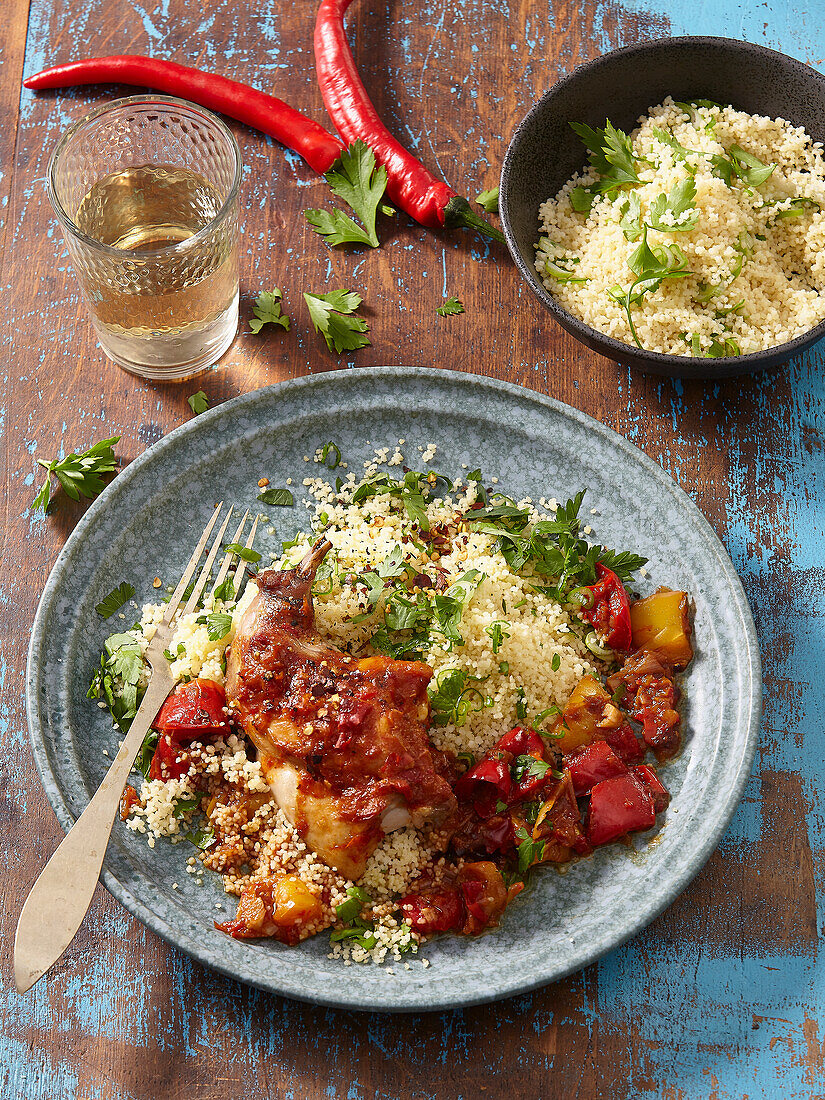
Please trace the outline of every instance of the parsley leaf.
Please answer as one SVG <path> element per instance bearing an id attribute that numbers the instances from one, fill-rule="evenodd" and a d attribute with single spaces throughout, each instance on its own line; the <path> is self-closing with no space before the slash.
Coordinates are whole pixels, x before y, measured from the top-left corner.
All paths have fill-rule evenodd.
<path id="1" fill-rule="evenodd" d="M 518 865 L 519 873 L 524 874 L 529 870 L 532 865 L 541 861 L 544 851 L 545 841 L 534 842 L 531 836 L 523 826 L 519 826 L 516 830 L 516 837 L 519 841 L 518 850 Z"/>
<path id="2" fill-rule="evenodd" d="M 264 325 L 268 323 L 281 326 L 285 331 L 290 329 L 290 317 L 282 312 L 281 307 L 282 293 L 281 289 L 276 287 L 271 291 L 265 291 L 258 295 L 253 308 L 254 318 L 250 319 L 250 329 L 253 334 L 258 334 Z"/>
<path id="3" fill-rule="evenodd" d="M 356 293 L 342 288 L 325 294 L 314 295 L 305 292 L 303 296 L 307 304 L 315 331 L 323 335 L 329 350 L 340 354 L 344 351 L 352 351 L 369 345 L 370 341 L 363 333 L 370 331 L 367 323 L 361 318 L 352 316 L 361 304 L 362 298 Z"/>
<path id="4" fill-rule="evenodd" d="M 185 839 L 199 849 L 204 850 L 211 846 L 215 839 L 214 831 L 210 828 L 204 828 L 190 831 L 185 834 Z"/>
<path id="5" fill-rule="evenodd" d="M 122 606 L 135 595 L 135 588 L 126 582 L 122 582 L 119 586 L 110 592 L 96 607 L 97 613 L 104 619 L 110 618 Z"/>
<path id="6" fill-rule="evenodd" d="M 630 552 L 618 552 L 608 549 L 602 548 L 598 561 L 604 566 L 614 572 L 623 583 L 631 579 L 632 574 L 647 563 L 648 559 Z"/>
<path id="7" fill-rule="evenodd" d="M 736 173 L 745 183 L 752 187 L 757 187 L 764 183 L 776 169 L 776 163 L 766 165 L 754 155 L 737 145 L 732 145 L 728 151 Z"/>
<path id="8" fill-rule="evenodd" d="M 86 451 L 79 454 L 73 452 L 61 459 L 48 460 L 38 459 L 38 464 L 46 469 L 46 478 L 32 505 L 33 512 L 41 508 L 44 513 L 48 512 L 51 501 L 51 474 L 55 475 L 67 496 L 77 502 L 81 496 L 91 500 L 99 495 L 105 487 L 101 477 L 115 472 L 117 460 L 112 447 L 120 440 L 120 436 L 109 438 L 94 444 Z"/>
<path id="9" fill-rule="evenodd" d="M 211 612 L 206 617 L 207 634 L 210 641 L 217 641 L 225 637 L 231 630 L 233 618 L 231 614 L 223 612 Z"/>
<path id="10" fill-rule="evenodd" d="M 244 561 L 250 563 L 258 563 L 261 559 L 262 555 L 258 552 L 241 544 L 232 542 L 225 545 L 224 549 L 228 552 L 234 553 Z"/>
<path id="11" fill-rule="evenodd" d="M 652 131 L 653 135 L 662 143 L 668 145 L 674 152 L 677 158 L 685 164 L 686 168 L 691 175 L 695 175 L 696 169 L 688 160 L 688 156 L 692 154 L 696 156 L 701 155 L 694 151 L 686 148 L 671 134 L 663 129 L 653 126 Z"/>
<path id="12" fill-rule="evenodd" d="M 638 240 L 642 233 L 641 203 L 638 195 L 635 191 L 630 193 L 619 206 L 620 219 L 619 223 L 627 240 L 632 242 Z"/>
<path id="13" fill-rule="evenodd" d="M 476 197 L 475 201 L 488 213 L 499 214 L 499 186 L 494 186 L 493 188 L 480 192 Z"/>
<path id="14" fill-rule="evenodd" d="M 598 185 L 592 185 L 588 187 L 578 186 L 572 189 L 570 193 L 570 199 L 571 205 L 576 212 L 580 213 L 589 214 L 591 210 L 593 203 L 598 193 Z"/>
<path id="15" fill-rule="evenodd" d="M 326 173 L 324 177 L 335 195 L 345 201 L 362 221 L 364 229 L 343 212 L 312 209 L 305 211 L 305 217 L 330 246 L 351 243 L 378 247 L 379 243 L 376 231 L 376 217 L 379 210 L 386 215 L 395 213 L 393 208 L 382 201 L 387 182 L 387 170 L 382 164 L 377 166 L 374 152 L 363 142 L 358 140 L 344 150 L 335 166 Z"/>
<path id="16" fill-rule="evenodd" d="M 272 506 L 290 506 L 294 504 L 294 497 L 292 492 L 287 488 L 268 488 L 258 495 L 257 499 L 266 504 Z"/>
<path id="17" fill-rule="evenodd" d="M 437 307 L 436 312 L 442 317 L 461 314 L 465 313 L 465 309 L 463 304 L 458 298 L 451 296 L 444 301 L 441 306 Z"/>
<path id="18" fill-rule="evenodd" d="M 187 400 L 193 414 L 197 415 L 208 410 L 209 406 L 209 401 L 205 392 L 201 390 L 196 393 L 189 396 Z"/>
<path id="19" fill-rule="evenodd" d="M 192 812 L 197 809 L 201 799 L 198 795 L 191 798 L 176 798 L 173 802 L 173 815 L 176 819 L 182 817 L 184 814 Z"/>
<path id="20" fill-rule="evenodd" d="M 145 691 L 145 686 L 141 686 L 141 676 L 144 666 L 143 656 L 136 634 L 132 632 L 120 632 L 112 635 L 105 640 L 99 668 L 94 673 L 87 695 L 91 699 L 100 699 L 105 702 L 115 723 L 125 733 L 129 728 Z"/>
<path id="21" fill-rule="evenodd" d="M 669 196 L 661 193 L 652 202 L 649 211 L 649 226 L 660 232 L 668 233 L 689 231 L 695 227 L 700 213 L 695 209 L 696 189 L 692 176 L 676 183 L 671 190 Z M 683 217 L 690 210 L 694 211 L 687 218 Z M 666 216 L 671 220 L 664 220 Z"/>
<path id="22" fill-rule="evenodd" d="M 552 765 L 543 760 L 538 759 L 530 755 L 518 755 L 511 765 L 511 777 L 515 783 L 519 783 L 528 778 L 544 778 Z"/>

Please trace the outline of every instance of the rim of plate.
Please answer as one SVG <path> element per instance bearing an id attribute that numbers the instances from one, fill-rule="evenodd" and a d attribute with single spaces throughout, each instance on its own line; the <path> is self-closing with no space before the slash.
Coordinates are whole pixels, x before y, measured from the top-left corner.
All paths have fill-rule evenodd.
<path id="1" fill-rule="evenodd" d="M 692 851 L 664 899 L 616 934 L 605 938 L 596 949 L 577 944 L 567 955 L 565 965 L 539 964 L 528 979 L 499 978 L 490 992 L 470 995 L 451 995 L 435 982 L 426 1007 L 397 998 L 394 1003 L 377 1006 L 368 991 L 352 990 L 351 996 L 337 996 L 325 991 L 309 993 L 286 969 L 277 983 L 257 978 L 249 966 L 243 973 L 214 959 L 194 936 L 173 925 L 145 905 L 104 866 L 100 880 L 109 892 L 149 929 L 202 964 L 231 978 L 273 993 L 309 1003 L 351 1010 L 391 1012 L 441 1011 L 495 1001 L 531 991 L 564 978 L 621 946 L 653 921 L 679 896 L 712 855 L 740 802 L 753 765 L 760 726 L 762 691 L 761 656 L 754 621 L 742 583 L 723 544 L 694 501 L 655 461 L 621 435 L 573 407 L 522 386 L 481 375 L 420 366 L 379 366 L 357 369 L 358 379 L 439 379 L 456 386 L 483 387 L 520 400 L 528 400 L 586 427 L 646 469 L 690 516 L 711 550 L 733 594 L 747 645 L 744 663 L 751 680 L 744 744 L 735 781 L 730 785 L 724 804 L 716 807 L 713 825 L 698 848 Z M 64 832 L 75 822 L 49 764 L 43 732 L 38 723 L 40 667 L 37 657 L 44 641 L 50 600 L 62 581 L 62 565 L 104 509 L 128 488 L 133 478 L 150 462 L 185 435 L 206 430 L 212 421 L 274 396 L 315 388 L 334 387 L 342 371 L 331 371 L 281 382 L 235 397 L 178 426 L 130 463 L 89 507 L 63 546 L 48 577 L 35 614 L 27 657 L 26 688 L 27 723 L 34 760 L 47 797 Z"/>

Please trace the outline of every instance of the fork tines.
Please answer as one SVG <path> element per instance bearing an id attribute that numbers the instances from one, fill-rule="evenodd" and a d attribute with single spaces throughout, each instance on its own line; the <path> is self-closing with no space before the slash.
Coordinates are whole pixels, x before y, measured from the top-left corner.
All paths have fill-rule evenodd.
<path id="1" fill-rule="evenodd" d="M 215 507 L 214 513 L 207 524 L 172 596 L 166 606 L 162 622 L 168 626 L 176 614 L 223 509 L 223 501 Z M 183 614 L 188 614 L 195 609 L 208 581 L 216 558 L 220 549 L 234 509 L 230 506 L 211 546 L 207 553 L 206 559 L 183 609 Z M 224 582 L 236 555 L 233 551 L 227 551 L 223 558 L 212 593 Z M 234 597 L 238 599 L 247 563 L 241 558 L 238 562 L 233 575 Z M 249 516 L 247 509 L 236 531 L 232 543 L 239 543 Z M 252 549 L 258 521 L 257 515 L 245 543 L 245 549 Z"/>

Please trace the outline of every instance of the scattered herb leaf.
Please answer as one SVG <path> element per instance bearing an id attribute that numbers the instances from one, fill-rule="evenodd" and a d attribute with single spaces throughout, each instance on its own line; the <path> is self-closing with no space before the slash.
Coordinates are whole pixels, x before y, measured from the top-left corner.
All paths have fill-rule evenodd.
<path id="1" fill-rule="evenodd" d="M 437 314 L 443 317 L 453 315 L 457 315 L 465 313 L 465 308 L 462 302 L 457 297 L 448 297 L 436 310 Z"/>
<path id="2" fill-rule="evenodd" d="M 290 317 L 282 312 L 281 308 L 282 290 L 276 287 L 271 291 L 265 291 L 257 296 L 253 309 L 254 316 L 250 321 L 250 329 L 253 334 L 258 334 L 264 325 L 268 323 L 281 326 L 285 331 L 290 329 Z"/>
<path id="3" fill-rule="evenodd" d="M 322 294 L 311 294 L 305 292 L 303 296 L 307 304 L 315 331 L 323 335 L 329 350 L 340 354 L 344 351 L 357 350 L 370 344 L 369 339 L 364 335 L 370 328 L 363 319 L 353 315 L 362 302 L 361 295 L 343 288 Z"/>
<path id="4" fill-rule="evenodd" d="M 135 588 L 126 582 L 122 582 L 119 586 L 110 592 L 100 603 L 96 605 L 96 610 L 99 616 L 104 619 L 108 619 L 135 595 Z"/>

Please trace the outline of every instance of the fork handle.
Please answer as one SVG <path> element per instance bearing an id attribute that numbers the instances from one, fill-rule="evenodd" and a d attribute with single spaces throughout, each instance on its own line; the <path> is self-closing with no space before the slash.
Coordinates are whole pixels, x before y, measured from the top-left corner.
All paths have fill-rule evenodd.
<path id="1" fill-rule="evenodd" d="M 56 849 L 28 894 L 17 925 L 14 953 L 15 980 L 18 992 L 24 993 L 60 958 L 75 936 L 91 903 L 124 787 L 144 737 L 172 687 L 171 677 L 156 672 L 152 676 L 131 726 L 105 777 L 88 805 Z"/>

